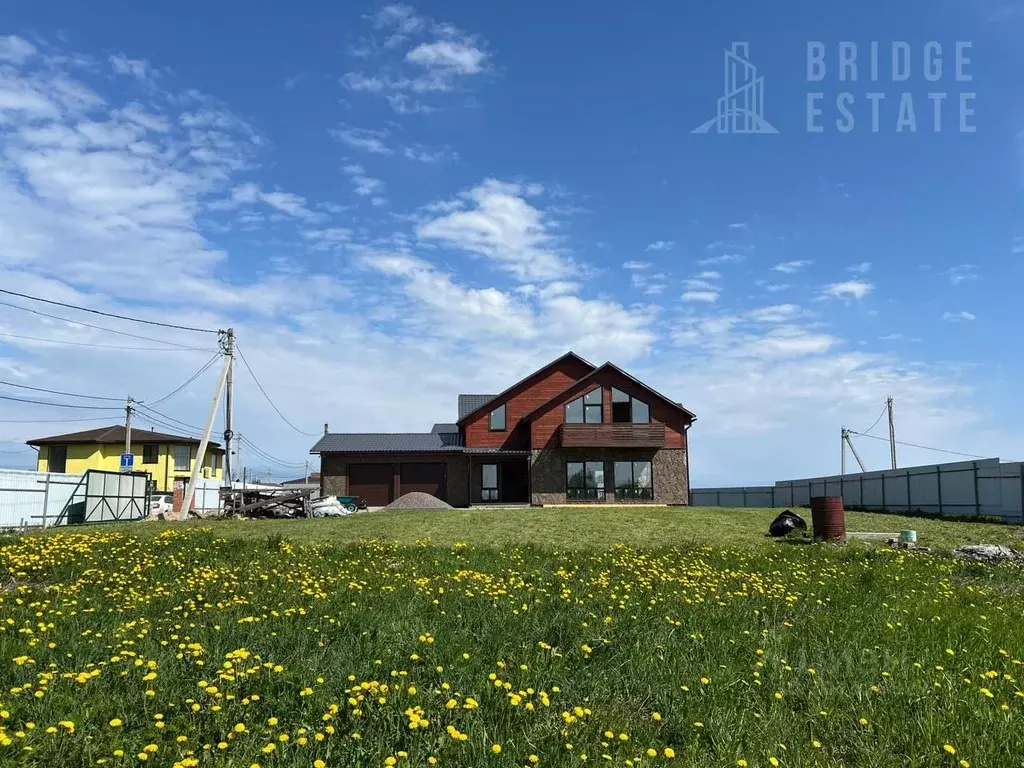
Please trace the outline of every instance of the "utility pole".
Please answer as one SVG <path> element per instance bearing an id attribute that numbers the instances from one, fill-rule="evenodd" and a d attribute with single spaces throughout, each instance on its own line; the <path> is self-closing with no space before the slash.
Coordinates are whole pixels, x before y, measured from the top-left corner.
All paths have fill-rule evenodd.
<path id="1" fill-rule="evenodd" d="M 228 373 L 230 369 L 231 358 L 227 353 L 226 344 L 222 336 L 222 353 L 224 354 L 225 362 L 212 400 L 211 407 L 192 470 L 188 486 L 187 486 L 181 508 L 180 519 L 185 521 L 190 510 L 203 463 L 222 395 L 225 389 Z"/>
<path id="2" fill-rule="evenodd" d="M 125 421 L 125 447 L 124 452 L 127 454 L 131 454 L 132 450 L 131 439 L 131 427 L 133 407 L 134 401 L 131 396 L 127 397 L 125 410 L 126 414 Z"/>
<path id="3" fill-rule="evenodd" d="M 228 328 L 225 334 L 224 343 L 224 354 L 226 355 L 228 368 L 227 372 L 226 387 L 225 414 L 224 444 L 226 449 L 224 474 L 227 485 L 231 487 L 232 478 L 231 443 L 233 436 L 233 377 L 234 355 L 234 328 Z"/>
<path id="4" fill-rule="evenodd" d="M 846 447 L 847 431 L 845 427 L 841 426 L 841 475 L 845 475 L 846 465 Z"/>
<path id="5" fill-rule="evenodd" d="M 893 399 L 890 395 L 886 400 L 888 415 L 889 435 L 891 459 L 891 469 L 897 469 L 897 460 L 893 408 Z"/>
<path id="6" fill-rule="evenodd" d="M 305 462 L 305 484 L 309 484 L 310 464 L 307 459 Z"/>

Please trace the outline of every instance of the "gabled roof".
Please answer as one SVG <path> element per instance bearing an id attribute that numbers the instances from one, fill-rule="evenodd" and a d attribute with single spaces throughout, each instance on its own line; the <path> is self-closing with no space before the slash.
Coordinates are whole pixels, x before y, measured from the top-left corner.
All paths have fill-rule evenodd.
<path id="1" fill-rule="evenodd" d="M 457 433 L 435 433 L 330 433 L 323 436 L 310 450 L 311 454 L 326 453 L 378 453 L 462 452 L 462 437 Z"/>
<path id="2" fill-rule="evenodd" d="M 460 394 L 458 397 L 458 421 L 461 422 L 463 418 L 476 411 L 484 405 L 494 399 L 498 395 L 490 394 Z"/>
<path id="3" fill-rule="evenodd" d="M 479 412 L 489 404 L 502 398 L 509 393 L 544 371 L 565 360 L 572 358 L 594 370 L 593 364 L 571 351 L 565 354 L 534 371 L 499 394 L 492 396 L 487 400 L 479 403 L 471 410 L 465 413 L 462 412 L 462 398 L 471 396 L 460 396 L 460 403 L 458 424 L 462 425 L 465 420 Z"/>
<path id="4" fill-rule="evenodd" d="M 125 425 L 114 425 L 77 432 L 35 439 L 27 441 L 27 445 L 68 444 L 125 444 Z M 132 443 L 169 443 L 198 445 L 201 440 L 193 437 L 169 434 L 143 429 L 132 429 Z M 217 450 L 222 450 L 220 444 L 210 440 L 207 447 Z"/>
<path id="5" fill-rule="evenodd" d="M 431 430 L 432 433 L 437 434 L 458 433 L 459 429 L 457 424 L 453 423 L 435 423 Z"/>
<path id="6" fill-rule="evenodd" d="M 600 373 L 606 370 L 613 370 L 634 384 L 655 396 L 671 407 L 683 413 L 692 421 L 696 420 L 696 415 L 677 402 L 660 393 L 612 363 L 606 362 L 585 376 L 574 382 L 563 390 L 529 412 L 522 417 L 522 421 L 528 421 L 537 412 L 547 407 L 551 402 L 556 400 L 578 387 L 583 387 Z"/>

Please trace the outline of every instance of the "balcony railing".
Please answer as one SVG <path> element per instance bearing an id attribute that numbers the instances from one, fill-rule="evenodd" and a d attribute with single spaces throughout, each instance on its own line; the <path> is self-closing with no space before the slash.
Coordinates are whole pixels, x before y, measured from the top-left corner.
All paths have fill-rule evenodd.
<path id="1" fill-rule="evenodd" d="M 565 423 L 560 426 L 560 443 L 563 448 L 623 447 L 636 448 L 663 448 L 666 443 L 666 432 L 664 424 L 655 423 L 643 424 L 621 423 L 585 424 Z"/>

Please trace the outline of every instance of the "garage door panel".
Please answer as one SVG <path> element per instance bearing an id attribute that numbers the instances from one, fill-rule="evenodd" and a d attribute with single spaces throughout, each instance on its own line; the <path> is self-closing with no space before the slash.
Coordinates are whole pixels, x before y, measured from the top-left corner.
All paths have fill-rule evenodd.
<path id="1" fill-rule="evenodd" d="M 394 472 L 392 464 L 350 464 L 349 469 L 349 495 L 363 497 L 369 506 L 383 506 L 394 500 L 393 491 L 393 479 Z"/>
<path id="2" fill-rule="evenodd" d="M 442 500 L 446 500 L 446 468 L 443 462 L 415 462 L 411 463 L 403 463 L 401 467 L 401 493 L 420 492 L 427 493 Z"/>

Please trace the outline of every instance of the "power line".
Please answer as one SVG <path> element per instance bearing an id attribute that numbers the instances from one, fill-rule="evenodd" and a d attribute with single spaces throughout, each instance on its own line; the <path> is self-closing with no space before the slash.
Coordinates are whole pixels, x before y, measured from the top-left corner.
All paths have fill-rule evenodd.
<path id="1" fill-rule="evenodd" d="M 40 392 L 65 396 L 104 401 L 123 402 L 123 398 L 117 398 L 96 396 L 79 394 L 34 387 L 3 380 L 0 380 L 0 384 Z"/>
<path id="2" fill-rule="evenodd" d="M 930 447 L 912 443 L 900 441 L 894 441 L 899 445 L 948 454 L 980 459 L 988 458 L 986 457 L 972 454 L 949 450 Z M 889 442 L 888 438 L 850 431 L 849 433 L 872 439 Z"/>
<path id="3" fill-rule="evenodd" d="M 57 403 L 0 395 L 0 399 L 4 400 L 55 407 L 92 410 L 120 411 L 120 408 Z"/>
<path id="4" fill-rule="evenodd" d="M 89 417 L 91 418 L 73 419 L 26 419 L 8 420 L 6 419 L 0 420 L 0 423 L 19 424 L 54 423 L 74 423 L 104 421 L 109 421 L 110 417 Z"/>
<path id="5" fill-rule="evenodd" d="M 236 343 L 235 348 L 238 352 L 246 368 L 252 377 L 257 386 L 268 402 L 283 421 L 294 430 L 300 434 L 312 437 L 319 436 L 319 433 L 311 433 L 303 431 L 290 422 L 277 407 L 264 388 L 248 363 L 240 348 Z"/>
<path id="6" fill-rule="evenodd" d="M 164 344 L 185 349 L 197 350 L 199 348 L 175 342 L 134 334 L 110 328 L 103 327 L 64 317 L 54 315 L 0 300 L 0 305 L 28 312 L 37 315 L 96 330 L 122 335 L 128 337 Z"/>
<path id="7" fill-rule="evenodd" d="M 168 352 L 197 351 L 209 352 L 209 349 L 186 347 L 188 348 L 175 348 L 171 349 L 154 347 L 138 347 L 114 345 L 99 344 L 88 342 L 78 342 L 62 340 L 58 340 L 0 332 L 0 336 L 53 344 L 89 347 L 96 348 L 126 350 Z"/>
<path id="8" fill-rule="evenodd" d="M 203 429 L 194 425 L 189 424 L 154 409 L 142 403 L 136 402 L 135 404 L 137 411 L 149 416 L 152 421 L 154 414 L 164 421 L 180 425 L 176 428 L 180 429 L 184 428 L 196 433 L 202 433 Z"/>
<path id="9" fill-rule="evenodd" d="M 880 421 L 882 417 L 886 414 L 888 405 L 882 407 L 882 410 L 878 417 L 872 425 L 866 430 L 862 433 L 855 432 L 851 430 L 852 433 L 857 434 L 866 434 L 871 432 L 874 428 Z"/>
<path id="10" fill-rule="evenodd" d="M 187 380 L 181 385 L 165 396 L 148 404 L 150 407 L 161 404 L 171 398 L 182 390 L 211 367 L 217 359 L 221 357 L 219 351 L 202 367 L 197 371 Z"/>
<path id="11" fill-rule="evenodd" d="M 30 448 L 20 450 L 16 451 L 0 451 L 0 454 L 5 454 L 9 455 L 25 453 L 34 450 Z"/>
<path id="12" fill-rule="evenodd" d="M 42 298 L 0 288 L 0 293 L 50 304 L 108 317 L 151 325 L 195 332 L 210 333 L 217 334 L 218 330 L 198 328 L 136 318 L 97 310 L 57 301 Z"/>
<path id="13" fill-rule="evenodd" d="M 271 455 L 251 442 L 248 438 L 238 435 L 243 443 L 257 454 L 266 460 L 270 461 L 284 467 L 305 467 L 305 463 L 294 463 L 285 461 Z"/>

